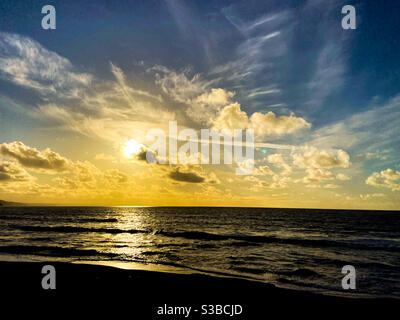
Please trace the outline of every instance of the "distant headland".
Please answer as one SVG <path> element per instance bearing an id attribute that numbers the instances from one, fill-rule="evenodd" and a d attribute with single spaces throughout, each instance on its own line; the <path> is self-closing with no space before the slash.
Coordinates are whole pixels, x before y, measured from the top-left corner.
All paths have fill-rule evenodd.
<path id="1" fill-rule="evenodd" d="M 28 206 L 29 204 L 17 202 L 11 202 L 3 200 L 0 200 L 0 207 L 18 206 Z"/>

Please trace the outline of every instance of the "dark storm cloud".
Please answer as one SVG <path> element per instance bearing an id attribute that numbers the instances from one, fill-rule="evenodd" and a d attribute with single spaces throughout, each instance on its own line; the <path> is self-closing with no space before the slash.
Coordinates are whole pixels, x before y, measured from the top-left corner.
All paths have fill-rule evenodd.
<path id="1" fill-rule="evenodd" d="M 198 174 L 199 173 L 193 172 L 181 172 L 179 168 L 178 168 L 173 171 L 169 173 L 168 177 L 174 180 L 183 182 L 196 183 L 203 183 L 205 180 L 206 179 Z"/>

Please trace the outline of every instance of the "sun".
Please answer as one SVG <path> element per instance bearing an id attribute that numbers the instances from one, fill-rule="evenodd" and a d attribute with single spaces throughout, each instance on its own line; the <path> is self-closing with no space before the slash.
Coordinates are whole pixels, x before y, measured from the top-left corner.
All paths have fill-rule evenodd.
<path id="1" fill-rule="evenodd" d="M 131 158 L 132 156 L 133 155 L 138 154 L 144 146 L 133 139 L 131 139 L 125 143 L 123 147 L 123 151 L 126 158 Z"/>

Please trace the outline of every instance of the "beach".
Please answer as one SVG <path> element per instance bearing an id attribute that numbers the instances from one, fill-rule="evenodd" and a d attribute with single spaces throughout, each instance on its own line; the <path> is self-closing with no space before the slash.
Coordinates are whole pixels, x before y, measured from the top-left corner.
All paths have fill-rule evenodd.
<path id="1" fill-rule="evenodd" d="M 4 306 L 8 306 L 8 301 L 18 300 L 21 305 L 40 304 L 62 311 L 74 313 L 83 311 L 81 307 L 94 314 L 106 312 L 117 314 L 130 314 L 131 318 L 140 319 L 261 319 L 263 315 L 296 316 L 303 315 L 309 318 L 324 318 L 321 310 L 328 312 L 330 316 L 358 316 L 362 313 L 377 314 L 398 308 L 400 300 L 392 298 L 354 298 L 320 295 L 308 292 L 278 288 L 272 285 L 248 280 L 223 277 L 217 277 L 199 274 L 183 274 L 135 270 L 127 270 L 108 266 L 83 264 L 52 262 L 0 262 L 2 291 L 7 293 L 3 299 Z M 242 314 L 234 315 L 201 314 L 202 310 L 202 305 L 241 306 Z M 53 265 L 56 271 L 56 289 L 44 290 L 40 284 L 45 275 L 41 273 L 43 265 Z M 168 307 L 191 307 L 190 315 L 161 315 L 157 312 L 172 310 Z"/>
<path id="2" fill-rule="evenodd" d="M 399 250 L 398 235 L 400 216 L 395 212 L 335 211 L 243 208 L 180 208 L 40 207 L 12 208 L 1 208 L 0 285 L 2 292 L 2 308 L 12 308 L 12 312 L 45 315 L 56 318 L 58 314 L 71 314 L 71 318 L 87 316 L 91 319 L 105 314 L 114 319 L 121 316 L 131 319 L 264 319 L 281 317 L 319 319 L 329 316 L 339 318 L 359 318 L 361 314 L 381 316 L 393 309 L 397 314 L 400 303 Z M 354 265 L 357 271 L 356 290 L 344 290 L 341 285 L 344 275 L 341 271 L 344 265 Z M 55 267 L 55 289 L 42 289 L 42 281 L 47 274 L 43 274 L 41 269 L 48 264 Z"/>
<path id="3" fill-rule="evenodd" d="M 342 266 L 353 265 L 357 272 L 357 290 L 351 291 L 352 295 L 377 297 L 386 296 L 400 296 L 400 244 L 398 240 L 400 227 L 400 215 L 396 212 L 376 212 L 360 211 L 248 208 L 159 208 L 69 207 L 2 207 L 0 211 L 0 254 L 3 261 L 33 261 L 82 262 L 107 264 L 124 268 L 177 273 L 198 273 L 247 279 L 290 289 L 335 295 L 349 294 L 342 290 Z"/>
<path id="4" fill-rule="evenodd" d="M 0 0 L 0 288 L 0 319 L 108 320 L 207 319 L 257 320 L 344 319 L 358 320 L 399 318 L 400 302 L 400 47 L 400 1 L 244 0 L 124 0 L 52 1 Z"/>

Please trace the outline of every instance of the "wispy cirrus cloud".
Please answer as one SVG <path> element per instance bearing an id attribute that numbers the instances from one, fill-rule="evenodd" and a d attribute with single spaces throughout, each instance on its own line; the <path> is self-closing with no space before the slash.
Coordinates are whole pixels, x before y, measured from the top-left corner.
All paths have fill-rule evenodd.
<path id="1" fill-rule="evenodd" d="M 332 93 L 344 84 L 345 66 L 343 50 L 341 42 L 337 43 L 328 43 L 322 48 L 317 60 L 316 68 L 313 76 L 308 84 L 308 88 L 311 96 L 309 101 L 307 103 L 314 107 L 320 107 L 324 100 L 326 98 Z"/>
<path id="2" fill-rule="evenodd" d="M 0 75 L 5 79 L 9 80 L 18 85 L 34 89 L 43 94 L 73 95 L 75 90 L 89 86 L 93 80 L 93 76 L 88 73 L 78 72 L 68 59 L 62 57 L 56 53 L 46 49 L 33 39 L 16 34 L 0 32 Z"/>
<path id="3" fill-rule="evenodd" d="M 150 127 L 157 123 L 174 118 L 173 113 L 163 108 L 161 96 L 133 86 L 126 78 L 123 71 L 116 64 L 110 63 L 111 74 L 115 76 L 115 81 L 101 79 L 92 74 L 80 71 L 66 58 L 45 48 L 35 40 L 21 35 L 1 32 L 0 37 L 0 77 L 20 86 L 29 88 L 39 94 L 39 101 L 36 108 L 28 107 L 27 114 L 33 116 L 39 121 L 50 122 L 52 126 L 57 126 L 65 130 L 72 130 L 89 136 L 96 137 L 109 141 L 119 142 L 130 137 L 134 134 L 144 134 L 143 126 Z M 52 101 L 48 103 L 50 96 Z"/>
<path id="4" fill-rule="evenodd" d="M 261 16 L 251 20 L 247 20 L 242 17 L 239 9 L 233 5 L 221 10 L 225 17 L 244 38 L 242 42 L 237 46 L 235 53 L 230 61 L 215 67 L 210 71 L 210 75 L 222 77 L 226 81 L 235 84 L 243 83 L 243 81 L 252 81 L 253 87 L 249 88 L 244 87 L 240 89 L 245 91 L 249 90 L 246 95 L 250 98 L 262 98 L 262 96 L 279 92 L 279 87 L 276 83 L 278 79 L 271 76 L 276 73 L 276 69 L 277 59 L 285 54 L 287 50 L 287 43 L 285 23 L 289 21 L 290 11 L 283 11 Z M 262 81 L 263 85 L 256 85 Z M 266 90 L 265 87 L 271 87 Z"/>
<path id="5" fill-rule="evenodd" d="M 298 13 L 302 15 L 306 19 L 298 19 L 296 27 L 300 29 L 311 27 L 310 32 L 313 36 L 313 48 L 312 52 L 317 54 L 314 59 L 310 59 L 308 69 L 312 70 L 311 77 L 309 78 L 305 88 L 308 96 L 305 105 L 309 112 L 314 112 L 320 108 L 327 97 L 338 92 L 342 88 L 346 81 L 346 74 L 349 55 L 347 50 L 352 34 L 341 32 L 343 31 L 338 25 L 338 19 L 337 14 L 341 7 L 341 0 L 335 0 L 329 2 L 329 3 L 317 0 L 308 0 L 300 9 Z"/>
<path id="6" fill-rule="evenodd" d="M 161 96 L 159 95 L 154 95 L 146 91 L 142 90 L 136 89 L 128 85 L 126 79 L 125 75 L 122 70 L 122 69 L 117 66 L 111 62 L 110 63 L 111 71 L 115 77 L 121 91 L 125 97 L 131 104 L 135 104 L 135 101 L 133 97 L 135 95 L 143 96 L 149 98 L 151 98 L 161 103 L 163 101 Z"/>
<path id="7" fill-rule="evenodd" d="M 386 165 L 396 165 L 398 162 L 397 152 L 393 149 L 400 144 L 400 138 L 398 132 L 400 125 L 400 96 L 398 95 L 385 103 L 374 107 L 366 111 L 357 113 L 350 116 L 344 120 L 318 129 L 311 134 L 311 139 L 309 144 L 320 148 L 334 148 L 351 150 L 356 161 L 367 160 L 369 165 L 383 166 Z"/>

